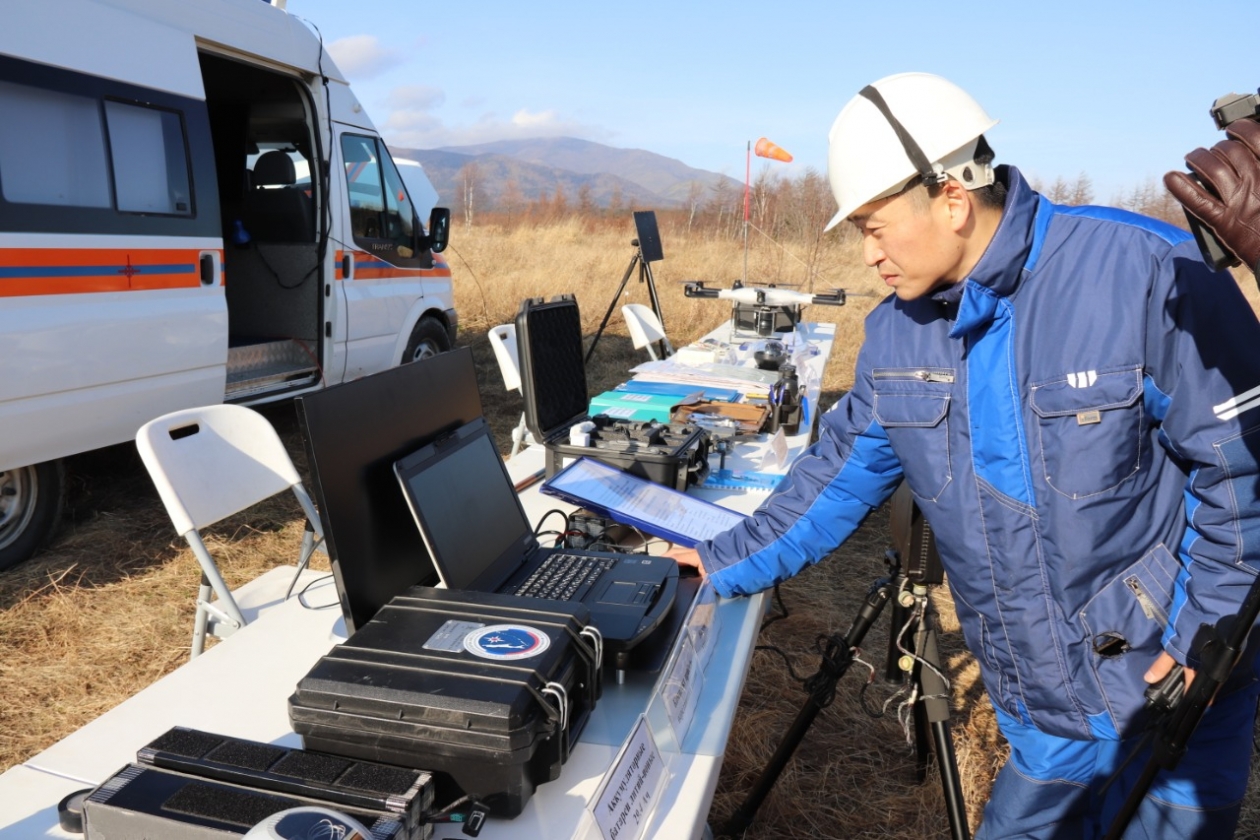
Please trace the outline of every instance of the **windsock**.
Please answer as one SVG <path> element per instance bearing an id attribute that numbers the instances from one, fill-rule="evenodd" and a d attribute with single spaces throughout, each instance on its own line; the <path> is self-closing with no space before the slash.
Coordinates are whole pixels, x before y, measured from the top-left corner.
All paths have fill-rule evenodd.
<path id="1" fill-rule="evenodd" d="M 793 156 L 785 150 L 770 141 L 766 138 L 762 137 L 757 142 L 754 149 L 755 155 L 783 162 L 792 162 Z"/>

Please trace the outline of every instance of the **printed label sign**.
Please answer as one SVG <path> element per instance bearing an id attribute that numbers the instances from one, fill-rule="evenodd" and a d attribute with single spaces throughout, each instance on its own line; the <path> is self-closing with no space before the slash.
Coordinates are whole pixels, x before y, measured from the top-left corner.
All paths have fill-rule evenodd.
<path id="1" fill-rule="evenodd" d="M 682 646 L 671 670 L 663 690 L 663 695 L 670 721 L 679 741 L 683 740 L 693 720 L 703 680 L 695 650 L 691 637 L 687 636 L 683 640 Z"/>
<path id="2" fill-rule="evenodd" d="M 491 660 L 516 660 L 538 656 L 550 647 L 550 638 L 541 631 L 525 625 L 511 624 L 501 624 L 480 628 L 466 635 L 463 640 L 464 649 L 476 656 Z"/>
<path id="3" fill-rule="evenodd" d="M 640 840 L 660 797 L 666 777 L 664 763 L 645 716 L 641 715 L 627 744 L 606 778 L 605 786 L 591 807 L 602 837 L 606 840 Z"/>
<path id="4" fill-rule="evenodd" d="M 717 616 L 716 593 L 711 584 L 706 581 L 701 587 L 694 601 L 687 625 L 687 631 L 695 648 L 700 670 L 705 670 L 713 652 L 716 633 Z"/>
<path id="5" fill-rule="evenodd" d="M 423 645 L 423 649 L 456 652 L 464 650 L 464 639 L 469 633 L 484 626 L 484 624 L 476 622 L 459 620 L 448 620 L 435 631 L 432 635 Z"/>

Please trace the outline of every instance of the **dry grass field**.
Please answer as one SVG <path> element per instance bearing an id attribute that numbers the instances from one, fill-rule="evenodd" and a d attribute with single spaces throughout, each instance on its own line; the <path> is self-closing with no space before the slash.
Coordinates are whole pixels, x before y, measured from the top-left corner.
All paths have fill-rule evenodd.
<path id="1" fill-rule="evenodd" d="M 192 556 L 173 531 L 132 446 L 126 445 L 70 459 L 69 519 L 55 543 L 40 556 L 0 577 L 0 770 L 19 763 L 182 664 L 187 659 L 198 570 Z M 746 836 L 750 838 L 948 838 L 941 786 L 933 769 L 924 785 L 916 785 L 914 762 L 893 706 L 879 719 L 867 714 L 858 695 L 866 674 L 857 666 L 838 685 L 835 702 L 821 713 Z M 504 450 L 521 409 L 520 395 L 505 393 L 485 335 L 489 327 L 512 320 L 521 298 L 576 292 L 588 335 L 595 332 L 631 257 L 629 220 L 622 228 L 592 227 L 576 221 L 512 230 L 456 227 L 450 253 L 462 322 L 460 344 L 473 348 L 484 406 Z M 800 678 L 818 670 L 817 637 L 845 633 L 871 583 L 884 573 L 882 557 L 888 544 L 887 511 L 878 511 L 834 557 L 780 587 L 788 616 L 767 626 L 760 643 L 782 651 Z M 738 806 L 806 698 L 804 691 L 777 652 L 756 654 L 727 752 L 710 822 L 719 824 Z M 1005 751 L 971 656 L 964 650 L 945 587 L 935 593 L 943 620 L 942 654 L 953 682 L 953 733 L 973 828 Z M 680 282 L 697 279 L 725 287 L 744 272 L 740 244 L 684 234 L 662 225 L 665 261 L 653 265 L 667 326 L 677 345 L 707 331 L 729 315 L 725 302 L 685 299 Z M 295 503 L 281 499 L 212 528 L 209 541 L 230 585 L 237 587 L 268 568 L 294 562 L 301 535 Z M 865 315 L 881 295 L 879 279 L 859 264 L 851 244 L 836 236 L 827 245 L 812 286 L 820 291 L 839 286 L 854 295 L 843 309 L 816 307 L 806 315 L 840 324 L 823 402 L 829 406 L 849 384 Z M 592 394 L 610 388 L 638 358 L 616 312 L 588 370 Z M 789 250 L 756 236 L 747 275 L 755 283 L 808 283 L 808 270 Z M 291 406 L 265 408 L 301 469 L 305 461 Z M 888 610 L 867 636 L 865 659 L 882 672 L 889 631 Z M 1241 836 L 1260 837 L 1260 786 L 1253 784 Z M 878 708 L 892 692 L 878 680 L 865 691 L 865 706 Z M 632 278 L 624 302 L 647 302 L 646 289 Z M 1255 303 L 1254 283 L 1242 283 Z"/>

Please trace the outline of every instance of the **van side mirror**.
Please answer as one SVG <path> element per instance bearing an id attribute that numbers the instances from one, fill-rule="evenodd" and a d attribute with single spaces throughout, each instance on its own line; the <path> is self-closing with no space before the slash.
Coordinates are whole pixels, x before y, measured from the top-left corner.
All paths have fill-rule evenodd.
<path id="1" fill-rule="evenodd" d="M 431 212 L 426 240 L 427 247 L 434 253 L 440 253 L 445 250 L 449 242 L 450 222 L 450 209 L 442 207 L 434 207 Z"/>

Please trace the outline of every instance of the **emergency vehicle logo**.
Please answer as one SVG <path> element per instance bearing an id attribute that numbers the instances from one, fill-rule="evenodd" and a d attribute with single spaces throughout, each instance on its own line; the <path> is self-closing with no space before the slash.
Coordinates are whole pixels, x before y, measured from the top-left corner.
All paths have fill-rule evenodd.
<path id="1" fill-rule="evenodd" d="M 536 656 L 547 650 L 550 645 L 550 637 L 535 629 L 524 625 L 502 624 L 480 628 L 467 634 L 464 638 L 464 649 L 476 656 L 492 660 L 516 660 Z"/>

